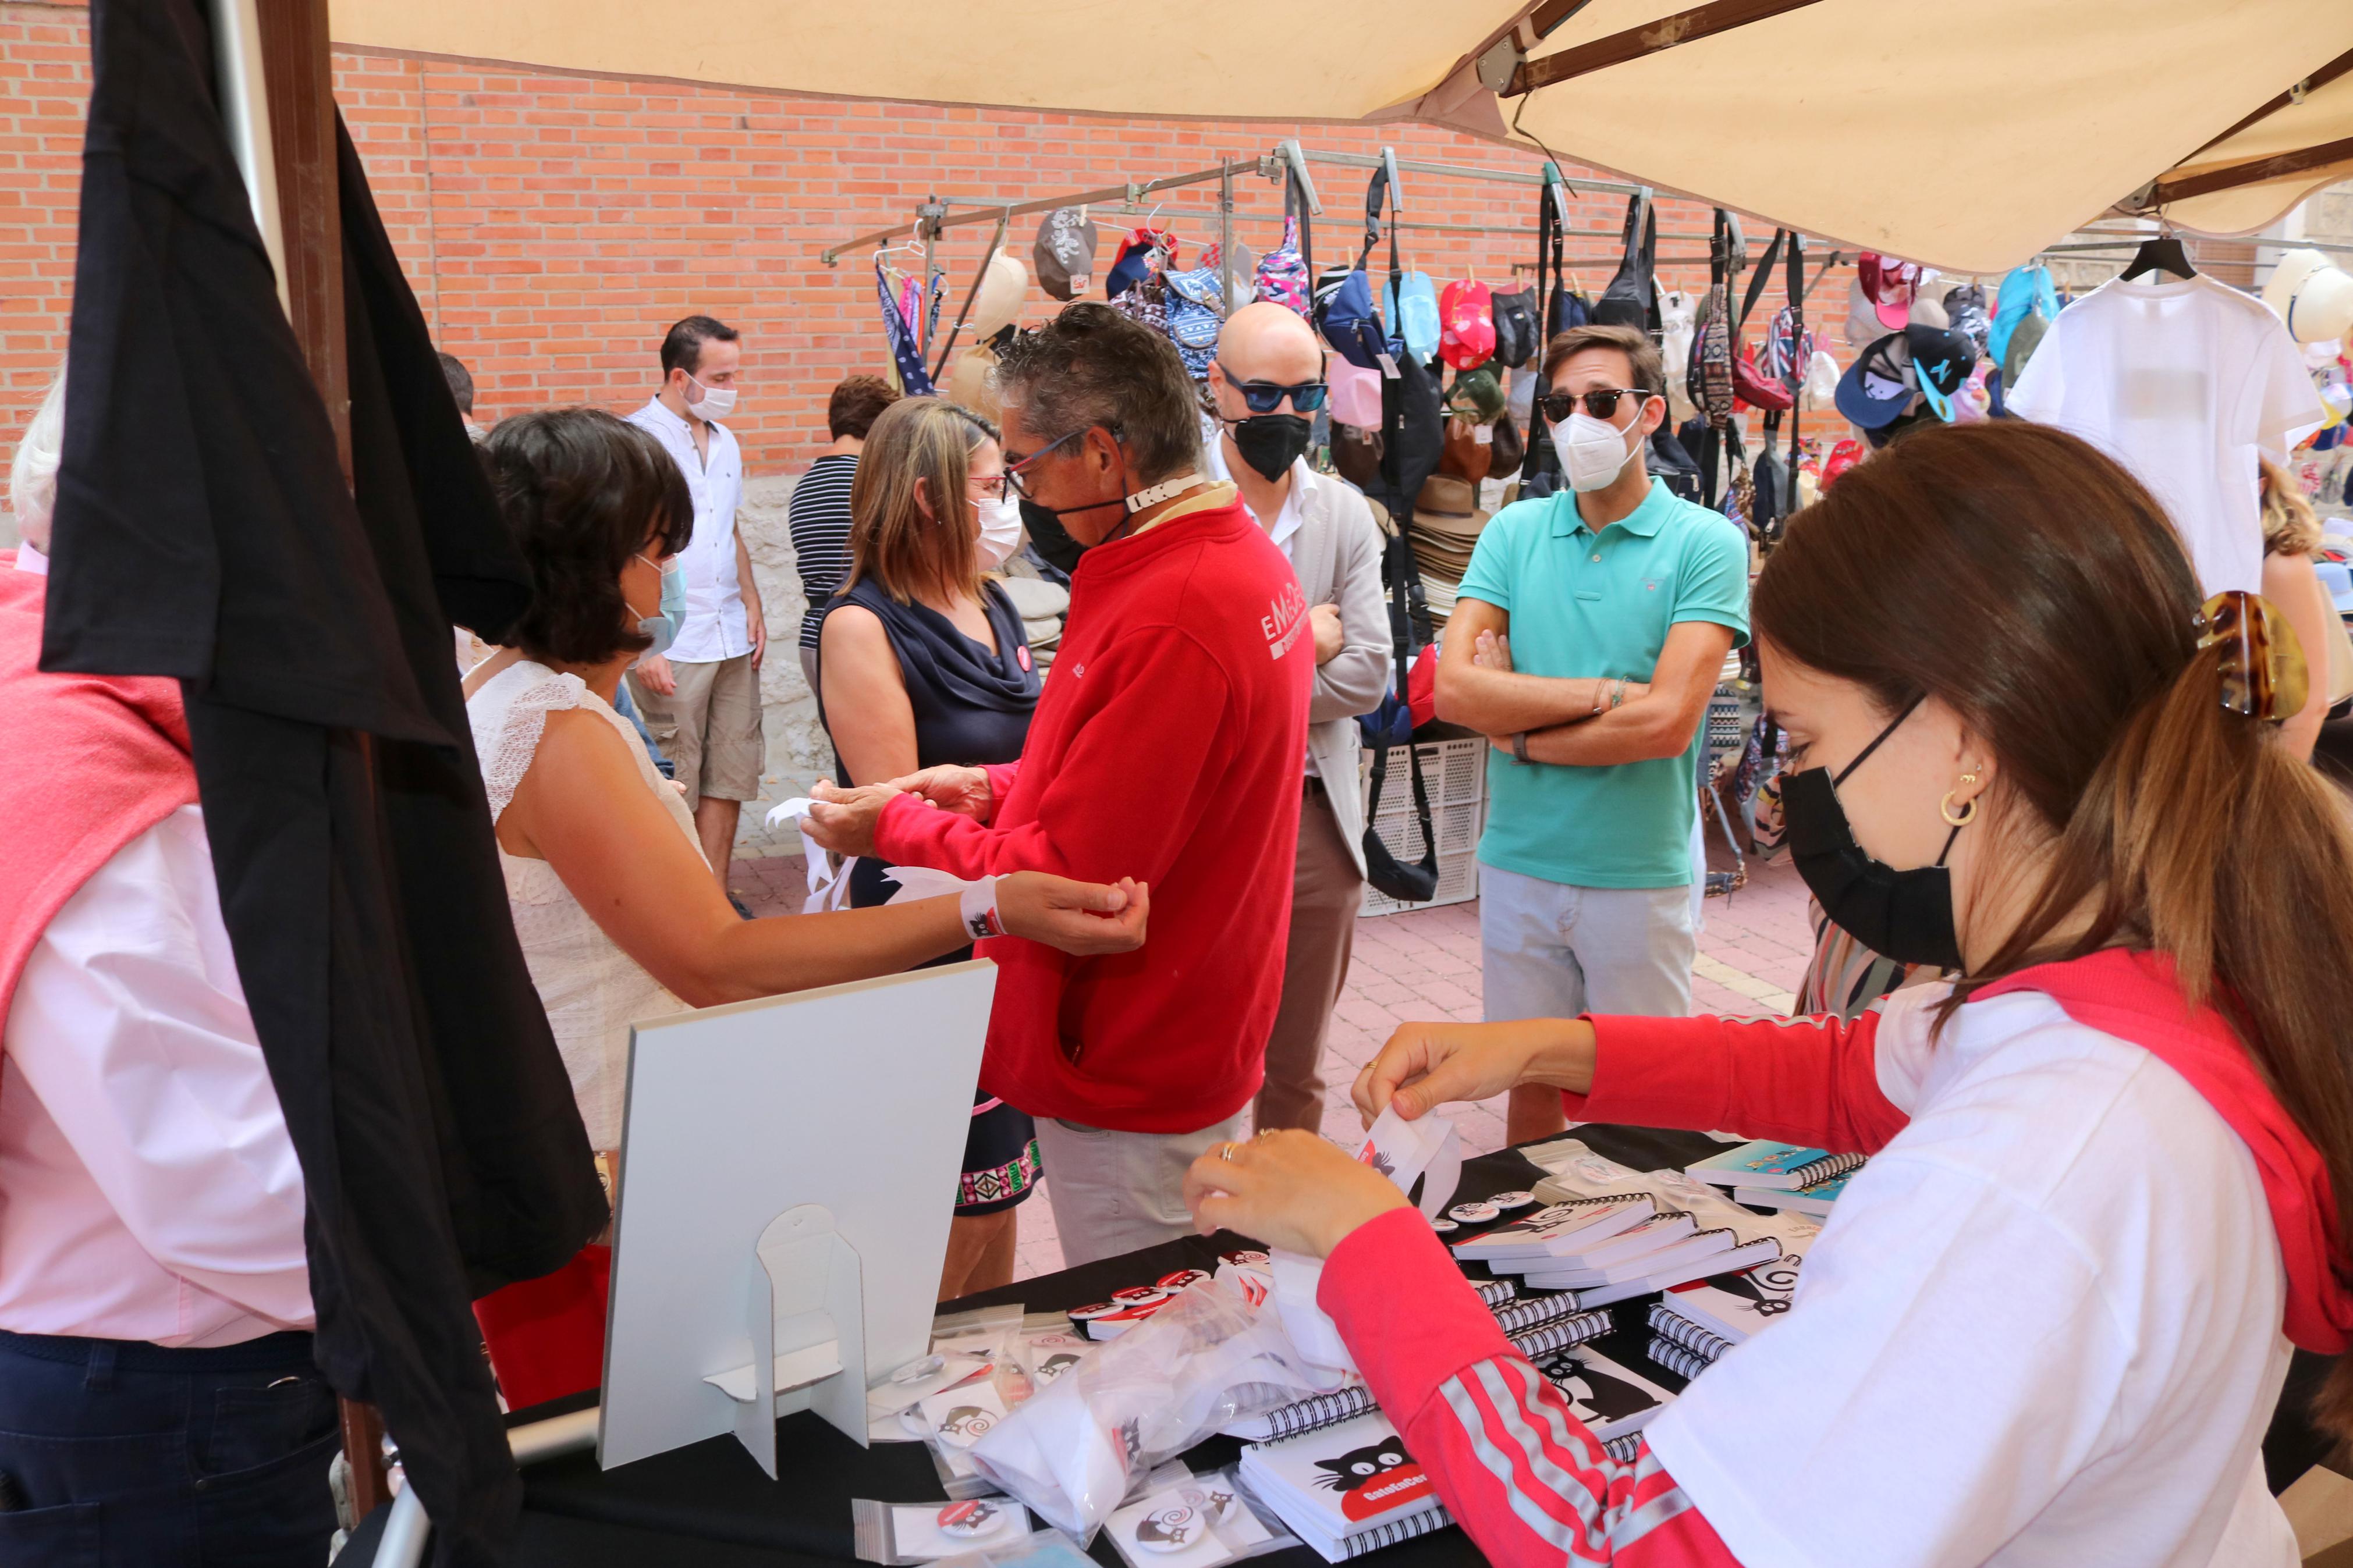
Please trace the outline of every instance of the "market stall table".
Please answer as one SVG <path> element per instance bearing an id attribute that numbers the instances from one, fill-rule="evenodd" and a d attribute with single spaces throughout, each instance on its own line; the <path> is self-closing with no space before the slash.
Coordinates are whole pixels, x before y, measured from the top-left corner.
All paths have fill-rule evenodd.
<path id="1" fill-rule="evenodd" d="M 608 1471 L 599 1469 L 593 1452 L 575 1452 L 525 1468 L 526 1509 L 513 1563 L 519 1568 L 612 1568 L 652 1563 L 697 1568 L 785 1568 L 853 1561 L 849 1500 L 860 1498 L 900 1503 L 945 1500 L 930 1454 L 922 1443 L 879 1443 L 865 1450 L 815 1415 L 804 1412 L 778 1422 L 779 1481 L 769 1481 L 733 1436 L 716 1437 Z M 1257 1244 L 1229 1233 L 1180 1240 L 968 1297 L 942 1310 L 1016 1302 L 1035 1312 L 1080 1306 L 1189 1266 L 1214 1269 L 1219 1252 Z M 1699 1133 L 1587 1124 L 1573 1132 L 1601 1154 L 1639 1170 L 1682 1167 L 1727 1146 Z M 1664 1386 L 1680 1391 L 1684 1380 L 1645 1358 L 1645 1318 L 1654 1295 L 1612 1306 L 1617 1329 L 1593 1345 Z M 1464 1162 L 1459 1201 L 1530 1186 L 1545 1173 L 1514 1150 Z M 1485 1561 L 1457 1526 L 1380 1552 L 1397 1568 L 1435 1568 Z M 371 1565 L 386 1510 L 362 1523 L 337 1568 Z M 1242 1447 L 1233 1439 L 1213 1437 L 1184 1456 L 1197 1472 L 1230 1464 Z M 594 1404 L 594 1393 L 519 1413 L 510 1424 L 536 1420 Z M 1303 1546 L 1259 1559 L 1268 1568 L 1310 1568 L 1323 1560 Z M 1113 1568 L 1121 1562 L 1107 1536 L 1097 1539 L 1092 1555 Z"/>

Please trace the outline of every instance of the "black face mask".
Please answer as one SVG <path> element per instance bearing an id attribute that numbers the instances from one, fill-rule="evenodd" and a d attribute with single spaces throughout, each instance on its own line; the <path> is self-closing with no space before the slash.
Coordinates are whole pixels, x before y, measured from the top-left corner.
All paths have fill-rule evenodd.
<path id="1" fill-rule="evenodd" d="M 1279 413 L 1249 416 L 1231 423 L 1231 434 L 1243 461 L 1270 482 L 1281 479 L 1307 447 L 1312 438 L 1313 421 L 1303 416 Z"/>
<path id="2" fill-rule="evenodd" d="M 1958 971 L 1963 965 L 1954 924 L 1950 874 L 1944 865 L 1960 828 L 1955 827 L 1935 866 L 1900 870 L 1870 857 L 1858 844 L 1835 790 L 1920 705 L 1917 698 L 1833 779 L 1825 767 L 1810 768 L 1789 775 L 1781 785 L 1787 842 L 1798 870 L 1830 921 L 1873 952 L 1894 961 Z"/>
<path id="3" fill-rule="evenodd" d="M 1074 571 L 1080 557 L 1088 547 L 1069 534 L 1060 521 L 1060 513 L 1021 496 L 1018 506 L 1031 545 L 1042 558 L 1066 574 Z"/>

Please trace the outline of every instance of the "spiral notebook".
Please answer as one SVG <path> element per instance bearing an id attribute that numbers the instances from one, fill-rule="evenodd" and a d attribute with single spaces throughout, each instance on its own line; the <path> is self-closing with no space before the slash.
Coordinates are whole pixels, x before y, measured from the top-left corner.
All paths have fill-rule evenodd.
<path id="1" fill-rule="evenodd" d="M 1614 1439 L 1628 1439 L 1626 1455 L 1611 1450 L 1613 1457 L 1630 1458 L 1632 1438 L 1673 1400 L 1675 1394 L 1585 1345 L 1538 1360 L 1535 1368 L 1558 1390 L 1572 1412 L 1606 1447 Z"/>
<path id="2" fill-rule="evenodd" d="M 1604 1311 L 1577 1311 L 1574 1296 L 1566 1295 L 1530 1299 L 1514 1303 L 1514 1314 L 1507 1322 L 1504 1312 L 1496 1314 L 1514 1349 L 1530 1360 L 1584 1343 L 1611 1331 L 1613 1320 Z M 1223 1435 L 1249 1441 L 1280 1441 L 1325 1428 L 1377 1410 L 1368 1386 L 1356 1383 L 1328 1394 L 1316 1395 L 1235 1421 L 1222 1428 Z"/>
<path id="3" fill-rule="evenodd" d="M 1663 1306 L 1677 1316 L 1696 1323 L 1731 1342 L 1740 1342 L 1788 1314 L 1807 1252 L 1819 1231 L 1808 1226 L 1781 1237 L 1781 1257 L 1738 1273 L 1715 1271 L 1704 1278 L 1668 1287 Z"/>
<path id="4" fill-rule="evenodd" d="M 1859 1169 L 1860 1160 L 1856 1166 L 1803 1186 L 1788 1189 L 1746 1186 L 1734 1188 L 1734 1197 L 1737 1202 L 1827 1219 L 1836 1200 Z"/>
<path id="5" fill-rule="evenodd" d="M 1695 1355 L 1703 1364 L 1711 1363 L 1737 1342 L 1678 1312 L 1670 1301 L 1653 1303 L 1646 1322 L 1655 1337 L 1665 1340 L 1688 1354 Z"/>
<path id="6" fill-rule="evenodd" d="M 1239 1472 L 1259 1500 L 1304 1542 L 1329 1562 L 1339 1562 L 1439 1529 L 1451 1522 L 1425 1470 L 1406 1450 L 1392 1424 L 1376 1411 L 1294 1436 L 1246 1445 Z"/>
<path id="7" fill-rule="evenodd" d="M 1652 1334 L 1645 1350 L 1648 1359 L 1689 1380 L 1695 1378 L 1713 1363 L 1708 1358 L 1676 1342 L 1664 1335 Z"/>
<path id="8" fill-rule="evenodd" d="M 1689 1176 L 1721 1186 L 1764 1190 L 1804 1188 L 1852 1171 L 1864 1163 L 1865 1156 L 1854 1153 L 1831 1153 L 1823 1150 L 1768 1142 L 1748 1143 L 1686 1167 Z"/>
<path id="9" fill-rule="evenodd" d="M 1452 1247 L 1455 1258 L 1466 1261 L 1485 1261 L 1495 1272 L 1518 1272 L 1528 1261 L 1555 1259 L 1578 1253 L 1645 1223 L 1656 1215 L 1655 1202 L 1648 1193 L 1581 1199 L 1552 1205 L 1513 1223 L 1488 1231 Z"/>

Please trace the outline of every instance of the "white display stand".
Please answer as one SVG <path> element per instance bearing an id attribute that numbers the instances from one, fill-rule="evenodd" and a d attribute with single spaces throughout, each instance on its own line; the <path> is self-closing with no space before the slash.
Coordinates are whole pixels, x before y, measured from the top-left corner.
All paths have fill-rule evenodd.
<path id="1" fill-rule="evenodd" d="M 810 1408 L 863 1446 L 867 1441 L 867 1386 L 925 1353 L 996 979 L 993 963 L 979 961 L 638 1023 L 632 1036 L 598 1446 L 607 1468 L 733 1431 L 773 1478 L 776 1417 Z"/>

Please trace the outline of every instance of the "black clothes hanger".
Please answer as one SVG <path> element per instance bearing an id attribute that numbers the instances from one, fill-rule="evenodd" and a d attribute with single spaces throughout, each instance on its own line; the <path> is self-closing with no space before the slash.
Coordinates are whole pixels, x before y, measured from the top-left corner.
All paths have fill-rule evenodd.
<path id="1" fill-rule="evenodd" d="M 2184 279 L 2197 277 L 2196 269 L 2190 262 L 2179 239 L 2168 226 L 2141 245 L 2121 275 L 2123 279 L 2131 280 L 2145 273 L 2161 269 Z"/>

